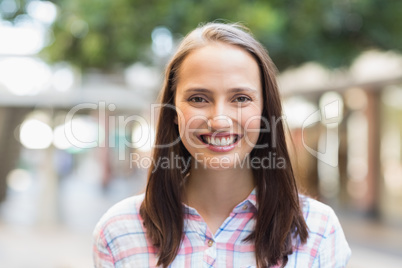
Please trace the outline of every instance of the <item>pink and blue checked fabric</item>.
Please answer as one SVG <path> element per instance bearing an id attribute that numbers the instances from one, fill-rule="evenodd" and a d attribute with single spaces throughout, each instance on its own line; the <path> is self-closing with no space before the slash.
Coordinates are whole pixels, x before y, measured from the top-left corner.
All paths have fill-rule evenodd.
<path id="1" fill-rule="evenodd" d="M 255 223 L 253 216 L 257 209 L 255 188 L 247 199 L 237 205 L 216 233 L 212 234 L 198 212 L 193 208 L 184 205 L 185 215 L 184 237 L 178 253 L 170 267 L 256 267 L 253 243 L 243 241 L 253 230 Z M 95 267 L 101 268 L 114 267 L 124 268 L 133 267 L 156 267 L 157 259 L 157 250 L 146 235 L 138 210 L 145 195 L 139 195 L 124 200 L 115 205 L 101 218 L 94 231 L 94 243 L 93 250 Z M 306 244 L 301 245 L 300 241 L 294 240 L 294 253 L 288 256 L 289 260 L 286 267 L 345 267 L 350 257 L 351 252 L 337 217 L 331 208 L 319 202 L 303 196 L 304 202 L 303 211 L 309 230 L 309 238 Z"/>

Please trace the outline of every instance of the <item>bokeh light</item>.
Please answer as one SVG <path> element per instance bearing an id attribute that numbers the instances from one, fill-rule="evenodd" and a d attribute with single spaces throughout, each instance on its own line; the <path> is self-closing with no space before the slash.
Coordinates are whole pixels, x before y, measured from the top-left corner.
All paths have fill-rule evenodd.
<path id="1" fill-rule="evenodd" d="M 57 14 L 57 9 L 55 5 L 51 2 L 47 1 L 32 1 L 30 2 L 29 2 L 26 8 L 27 9 L 27 13 L 33 18 L 43 23 L 49 24 L 53 23 L 56 18 Z"/>
<path id="2" fill-rule="evenodd" d="M 20 140 L 23 145 L 27 148 L 32 149 L 44 149 L 48 148 L 51 144 L 53 139 L 53 132 L 49 125 L 37 119 L 28 119 L 22 123 L 20 130 Z"/>
<path id="3" fill-rule="evenodd" d="M 144 152 L 149 152 L 152 148 L 155 142 L 155 131 L 153 127 L 149 126 L 149 125 L 145 120 L 141 120 L 141 124 L 136 124 L 133 129 L 132 134 L 132 142 L 135 149 L 136 147 L 139 151 Z"/>
<path id="4" fill-rule="evenodd" d="M 98 128 L 98 124 L 94 120 L 94 119 L 88 116 L 75 116 L 72 120 L 67 122 L 63 125 L 57 127 L 57 136 L 55 136 L 54 144 L 62 148 L 66 147 L 68 143 L 76 149 L 81 150 L 90 148 L 94 148 L 99 145 L 98 142 L 103 137 L 99 137 Z"/>
<path id="5" fill-rule="evenodd" d="M 322 116 L 321 119 L 321 123 L 325 125 L 327 127 L 333 127 L 337 126 L 337 124 L 341 123 L 343 115 L 343 101 L 342 97 L 339 93 L 332 91 L 330 91 L 325 93 L 320 97 L 319 104 L 321 111 Z"/>
<path id="6" fill-rule="evenodd" d="M 283 109 L 286 116 L 286 122 L 290 128 L 301 128 L 308 117 L 318 110 L 318 107 L 313 102 L 309 101 L 304 98 L 299 96 L 294 96 L 296 97 L 291 97 L 285 100 L 283 104 Z M 308 127 L 313 126 L 309 125 Z"/>
<path id="7" fill-rule="evenodd" d="M 32 184 L 32 177 L 30 173 L 26 170 L 22 169 L 13 169 L 8 175 L 6 179 L 8 187 L 15 191 L 19 192 L 23 192 L 29 189 L 29 188 Z"/>
<path id="8" fill-rule="evenodd" d="M 169 55 L 172 51 L 173 47 L 173 38 L 171 33 L 170 30 L 165 27 L 156 27 L 152 32 L 151 37 L 152 35 L 152 49 L 155 54 L 160 57 L 164 57 Z"/>
<path id="9" fill-rule="evenodd" d="M 0 59 L 0 84 L 4 85 L 8 91 L 16 95 L 22 96 L 25 95 L 35 95 L 49 88 L 52 75 L 50 67 L 42 61 L 36 58 L 22 57 L 7 57 L 9 58 Z"/>

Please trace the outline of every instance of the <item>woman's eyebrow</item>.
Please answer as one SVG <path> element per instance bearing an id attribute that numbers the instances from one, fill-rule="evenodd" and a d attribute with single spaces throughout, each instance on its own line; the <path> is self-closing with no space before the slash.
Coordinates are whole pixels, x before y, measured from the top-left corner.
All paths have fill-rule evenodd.
<path id="1" fill-rule="evenodd" d="M 255 93 L 259 91 L 256 90 L 248 87 L 238 87 L 234 88 L 231 88 L 227 90 L 228 93 L 232 93 L 247 92 Z M 190 88 L 186 90 L 186 92 L 193 93 L 213 93 L 213 91 L 205 88 Z"/>
<path id="2" fill-rule="evenodd" d="M 252 88 L 246 87 L 235 87 L 237 88 L 232 88 L 227 91 L 231 93 L 247 92 L 255 93 L 258 92 L 257 90 Z"/>
<path id="3" fill-rule="evenodd" d="M 191 93 L 195 92 L 193 93 L 210 93 L 213 91 L 203 88 L 190 88 L 186 90 L 184 91 L 186 92 Z"/>

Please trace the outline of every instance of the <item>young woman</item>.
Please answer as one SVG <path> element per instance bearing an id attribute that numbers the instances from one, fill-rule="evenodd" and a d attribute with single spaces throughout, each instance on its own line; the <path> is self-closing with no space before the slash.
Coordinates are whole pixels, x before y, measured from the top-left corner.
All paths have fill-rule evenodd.
<path id="1" fill-rule="evenodd" d="M 286 144 L 283 124 L 281 119 L 282 109 L 275 77 L 275 68 L 266 51 L 243 26 L 216 23 L 210 23 L 196 29 L 186 36 L 167 67 L 161 101 L 164 105 L 160 112 L 153 158 L 155 163 L 150 169 L 145 193 L 122 201 L 110 209 L 101 219 L 94 232 L 94 255 L 95 267 L 311 267 L 345 267 L 351 253 L 338 220 L 332 209 L 316 201 L 298 194 Z"/>

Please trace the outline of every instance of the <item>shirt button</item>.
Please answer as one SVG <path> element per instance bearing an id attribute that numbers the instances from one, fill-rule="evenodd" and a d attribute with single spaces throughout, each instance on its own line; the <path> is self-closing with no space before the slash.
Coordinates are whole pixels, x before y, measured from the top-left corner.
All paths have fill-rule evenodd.
<path id="1" fill-rule="evenodd" d="M 248 209 L 248 205 L 244 205 L 242 208 L 243 210 L 247 210 Z"/>
<path id="2" fill-rule="evenodd" d="M 208 245 L 210 248 L 213 244 L 214 242 L 211 238 L 208 242 Z"/>

